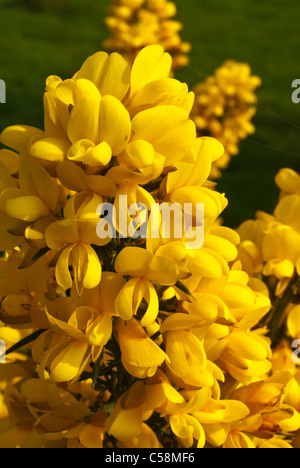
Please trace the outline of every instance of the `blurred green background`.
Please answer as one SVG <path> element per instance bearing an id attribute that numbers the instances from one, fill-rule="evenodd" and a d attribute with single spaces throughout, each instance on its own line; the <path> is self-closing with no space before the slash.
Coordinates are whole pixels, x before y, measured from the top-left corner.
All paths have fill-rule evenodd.
<path id="1" fill-rule="evenodd" d="M 278 190 L 274 183 L 274 177 L 281 167 L 290 167 L 300 171 L 300 106 L 291 102 L 291 82 L 300 76 L 300 37 L 299 28 L 300 6 L 298 2 L 290 0 L 175 0 L 178 6 L 178 18 L 184 25 L 183 38 L 193 44 L 190 66 L 177 72 L 175 76 L 188 83 L 190 88 L 209 75 L 227 59 L 233 59 L 250 63 L 253 73 L 262 77 L 263 85 L 258 91 L 259 101 L 258 111 L 254 121 L 257 133 L 242 143 L 240 155 L 234 158 L 218 184 L 219 191 L 225 192 L 230 202 L 225 214 L 225 223 L 234 229 L 244 220 L 253 217 L 258 209 L 272 212 L 278 197 Z M 0 131 L 8 125 L 23 124 L 43 127 L 42 97 L 46 76 L 55 74 L 63 78 L 70 77 L 88 56 L 101 49 L 102 40 L 108 35 L 102 22 L 110 0 L 0 0 L 0 79 L 5 80 L 7 87 L 7 104 L 0 104 Z M 42 2 L 45 9 L 36 8 L 36 2 Z"/>

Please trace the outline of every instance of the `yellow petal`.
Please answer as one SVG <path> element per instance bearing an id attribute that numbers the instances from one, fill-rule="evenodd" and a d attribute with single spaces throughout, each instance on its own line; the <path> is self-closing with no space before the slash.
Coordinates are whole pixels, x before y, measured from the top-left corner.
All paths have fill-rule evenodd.
<path id="1" fill-rule="evenodd" d="M 56 184 L 45 168 L 43 167 L 33 158 L 23 154 L 20 160 L 20 173 L 19 178 L 20 188 L 28 193 L 39 197 L 47 206 L 49 210 L 54 211 L 57 205 L 58 197 Z"/>
<path id="2" fill-rule="evenodd" d="M 134 296 L 136 288 L 139 282 L 139 278 L 135 278 L 128 281 L 123 287 L 120 291 L 116 299 L 115 306 L 116 313 L 124 320 L 129 321 L 137 311 L 138 306 L 139 308 L 140 303 L 136 304 L 136 306 L 134 309 Z"/>
<path id="3" fill-rule="evenodd" d="M 145 140 L 151 143 L 154 147 L 155 151 L 166 156 L 173 162 L 177 160 L 181 157 L 195 144 L 196 138 L 196 132 L 194 123 L 190 121 L 187 113 L 179 107 L 165 105 L 156 107 L 143 111 L 136 115 L 132 121 L 132 130 L 133 134 L 132 141 L 141 140 Z M 182 131 L 185 135 L 185 138 L 181 138 Z M 169 160 L 166 164 L 168 166 Z"/>
<path id="4" fill-rule="evenodd" d="M 111 53 L 108 57 L 105 63 L 101 72 L 100 79 L 97 84 L 98 87 L 102 96 L 110 95 L 116 98 L 121 101 L 123 100 L 127 93 L 130 85 L 130 73 L 131 69 L 130 64 L 123 56 L 117 53 Z"/>
<path id="5" fill-rule="evenodd" d="M 129 113 L 119 100 L 112 96 L 106 96 L 101 100 L 100 111 L 100 141 L 105 142 L 110 146 L 113 155 L 116 156 L 124 150 L 128 142 L 131 135 L 131 123 Z"/>
<path id="6" fill-rule="evenodd" d="M 11 199 L 7 201 L 6 206 L 6 211 L 9 216 L 19 219 L 24 221 L 33 222 L 41 218 L 49 215 L 50 213 L 48 208 L 45 204 L 39 197 L 33 196 L 22 196 L 19 198 Z"/>
<path id="7" fill-rule="evenodd" d="M 65 382 L 70 381 L 76 377 L 80 369 L 85 358 L 88 347 L 87 343 L 83 343 L 78 341 L 74 341 L 64 350 L 60 353 L 56 357 L 52 362 L 50 366 L 50 377 L 52 381 L 58 382 Z"/>
<path id="8" fill-rule="evenodd" d="M 87 335 L 90 343 L 95 346 L 101 346 L 99 347 L 105 346 L 111 337 L 112 333 L 112 320 L 110 316 L 105 315 L 99 315 L 96 319 L 87 330 Z"/>
<path id="9" fill-rule="evenodd" d="M 19 158 L 20 160 L 19 155 L 14 152 L 9 150 L 3 149 L 4 150 L 0 150 L 0 160 L 9 171 L 10 174 L 16 174 L 19 170 L 19 162 L 20 164 Z"/>
<path id="10" fill-rule="evenodd" d="M 171 70 L 172 63 L 172 59 L 170 55 L 164 52 L 164 49 L 158 45 L 152 45 L 143 49 L 136 58 L 132 68 L 131 79 L 131 96 L 133 96 L 148 83 L 155 80 L 167 78 Z"/>
<path id="11" fill-rule="evenodd" d="M 145 393 L 143 390 L 143 384 L 139 383 L 136 383 L 119 399 L 112 413 L 108 418 L 105 425 L 108 434 L 111 435 L 120 440 L 126 440 L 135 437 L 139 437 L 142 431 L 142 426 L 144 411 L 144 405 Z"/>
<path id="12" fill-rule="evenodd" d="M 122 276 L 129 276 L 142 277 L 145 275 L 154 256 L 149 252 L 144 249 L 136 247 L 127 247 L 122 250 L 118 256 L 115 263 L 115 268 L 116 272 Z"/>
<path id="13" fill-rule="evenodd" d="M 97 86 L 102 96 L 111 95 L 122 101 L 128 91 L 130 83 L 130 64 L 119 54 L 114 53 L 110 55 L 104 52 L 98 52 L 87 59 L 79 71 L 75 76 L 76 80 L 82 78 L 90 80 Z"/>
<path id="14" fill-rule="evenodd" d="M 85 245 L 85 249 L 87 254 L 86 269 L 83 282 L 83 286 L 87 289 L 91 289 L 95 288 L 99 284 L 101 280 L 102 270 L 101 264 L 97 255 L 93 248 L 89 245 Z"/>
<path id="15" fill-rule="evenodd" d="M 111 316 L 116 315 L 115 301 L 118 294 L 126 283 L 126 280 L 118 274 L 111 272 L 103 272 L 103 273 L 100 285 L 101 303 L 102 308 L 105 313 Z"/>
<path id="16" fill-rule="evenodd" d="M 58 260 L 56 267 L 56 279 L 59 285 L 65 290 L 71 289 L 73 283 L 72 278 L 72 277 L 69 271 L 70 257 L 72 251 L 74 246 L 72 245 L 67 247 L 66 247 L 61 254 Z"/>
<path id="17" fill-rule="evenodd" d="M 70 161 L 64 161 L 57 166 L 57 173 L 58 177 L 63 185 L 72 190 L 79 192 L 83 192 L 90 191 L 103 196 L 114 197 L 116 193 L 116 187 L 114 183 L 107 177 L 102 176 L 98 175 L 89 175 L 85 173 L 83 169 Z"/>
<path id="18" fill-rule="evenodd" d="M 9 147 L 14 149 L 20 153 L 26 152 L 29 144 L 32 138 L 43 138 L 45 133 L 36 128 L 27 126 L 17 125 L 6 128 L 1 134 L 0 139 L 0 142 Z"/>
<path id="19" fill-rule="evenodd" d="M 79 241 L 79 226 L 77 220 L 67 219 L 50 224 L 47 229 L 45 235 L 46 242 L 49 248 L 54 250 L 59 249 L 65 245 L 70 244 L 74 244 Z"/>
<path id="20" fill-rule="evenodd" d="M 106 430 L 102 427 L 97 427 L 93 425 L 89 424 L 85 424 L 85 428 L 81 431 L 80 436 L 80 441 L 84 446 L 85 447 L 91 449 L 96 449 L 103 448 L 103 443 Z"/>
<path id="21" fill-rule="evenodd" d="M 169 286 L 173 285 L 177 282 L 179 274 L 176 263 L 173 260 L 159 256 L 154 256 L 154 257 L 145 276 L 149 281 L 153 281 L 163 285 Z"/>
<path id="22" fill-rule="evenodd" d="M 99 118 L 101 95 L 95 86 L 90 82 L 86 82 L 84 86 L 87 96 L 77 102 L 72 111 L 69 119 L 68 128 L 68 135 L 70 140 L 73 144 L 80 140 L 90 140 L 96 144 L 100 143 L 99 138 Z M 80 80 L 85 82 L 87 80 Z"/>
<path id="23" fill-rule="evenodd" d="M 56 163 L 63 161 L 66 157 L 70 144 L 68 141 L 60 138 L 46 138 L 39 140 L 32 145 L 30 151 L 31 155 L 36 158 Z"/>

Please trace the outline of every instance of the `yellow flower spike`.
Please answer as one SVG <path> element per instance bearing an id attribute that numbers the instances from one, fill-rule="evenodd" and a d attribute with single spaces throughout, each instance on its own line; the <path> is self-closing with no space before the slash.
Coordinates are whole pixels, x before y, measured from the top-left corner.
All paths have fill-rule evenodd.
<path id="1" fill-rule="evenodd" d="M 106 49 L 113 50 L 117 50 L 124 54 L 126 58 L 132 62 L 143 47 L 149 44 L 161 44 L 166 50 L 172 54 L 171 63 L 166 62 L 167 70 L 171 68 L 178 68 L 187 65 L 189 61 L 187 54 L 190 52 L 191 44 L 182 41 L 179 33 L 182 28 L 182 24 L 174 19 L 177 13 L 177 9 L 175 4 L 167 0 L 160 1 L 144 0 L 126 2 L 123 0 L 113 0 L 113 3 L 109 10 L 110 15 L 106 18 L 105 22 L 111 35 L 102 43 Z M 157 47 L 157 61 L 160 57 L 159 50 Z M 151 57 L 154 58 L 154 48 Z M 143 71 L 143 67 L 140 68 L 139 72 Z M 149 74 L 153 70 L 149 68 Z"/>
<path id="2" fill-rule="evenodd" d="M 122 355 L 122 362 L 128 373 L 139 379 L 142 379 L 153 376 L 164 361 L 168 359 L 167 355 L 149 338 L 147 336 L 144 330 L 135 319 L 131 319 L 127 324 L 120 319 L 115 324 L 114 331 L 119 343 Z"/>
<path id="3" fill-rule="evenodd" d="M 228 167 L 231 157 L 238 154 L 241 140 L 245 139 L 248 135 L 255 133 L 255 128 L 251 122 L 256 111 L 255 105 L 258 101 L 255 92 L 257 87 L 261 85 L 261 81 L 258 77 L 251 75 L 251 70 L 248 64 L 244 64 L 229 60 L 216 70 L 213 76 L 208 77 L 204 82 L 197 85 L 194 90 L 196 98 L 194 107 L 191 115 L 197 126 L 199 136 L 208 135 L 217 139 L 224 145 L 225 151 L 222 157 L 213 163 L 210 178 L 221 178 L 221 170 Z"/>

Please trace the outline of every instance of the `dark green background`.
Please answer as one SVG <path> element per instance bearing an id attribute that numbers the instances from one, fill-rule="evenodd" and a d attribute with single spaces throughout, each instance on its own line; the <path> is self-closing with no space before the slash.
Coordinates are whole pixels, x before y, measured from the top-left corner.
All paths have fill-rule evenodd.
<path id="1" fill-rule="evenodd" d="M 229 207 L 225 214 L 225 223 L 231 227 L 237 227 L 240 222 L 254 215 L 258 209 L 272 211 L 277 201 L 278 191 L 274 183 L 274 176 L 281 167 L 290 167 L 300 171 L 300 106 L 291 102 L 291 82 L 300 76 L 300 4 L 295 0 L 177 0 L 178 19 L 184 23 L 183 38 L 193 43 L 190 67 L 180 70 L 176 76 L 191 87 L 209 75 L 228 58 L 249 62 L 254 73 L 262 77 L 263 85 L 259 90 L 259 106 L 255 121 L 257 132 L 242 144 L 240 155 L 233 159 L 229 169 L 225 171 L 219 185 L 219 190 L 226 193 L 229 200 Z M 57 1 L 66 2 L 66 7 L 54 11 L 33 9 L 32 5 L 36 0 L 0 0 L 0 78 L 7 82 L 7 104 L 0 104 L 0 130 L 11 124 L 24 124 L 42 127 L 43 123 L 42 97 L 46 76 L 53 74 L 66 78 L 71 76 L 88 56 L 101 49 L 101 42 L 108 35 L 102 23 L 109 0 L 42 0 L 49 5 L 51 10 Z"/>

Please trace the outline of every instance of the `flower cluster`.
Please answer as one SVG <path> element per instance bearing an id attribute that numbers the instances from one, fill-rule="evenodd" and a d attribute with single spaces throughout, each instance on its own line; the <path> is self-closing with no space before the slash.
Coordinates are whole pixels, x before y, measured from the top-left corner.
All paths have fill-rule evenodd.
<path id="1" fill-rule="evenodd" d="M 240 63 L 232 60 L 228 60 L 219 68 L 215 72 L 213 76 L 209 76 L 204 82 L 197 85 L 194 90 L 196 95 L 195 104 L 192 113 L 192 117 L 197 126 L 199 136 L 211 136 L 217 139 L 224 145 L 225 153 L 213 166 L 211 177 L 216 178 L 221 177 L 221 170 L 228 167 L 231 157 L 239 153 L 240 142 L 255 132 L 255 128 L 252 122 L 252 120 L 256 112 L 257 97 L 255 93 L 257 87 L 261 85 L 261 81 L 259 77 L 252 75 L 250 67 L 247 63 Z"/>
<path id="2" fill-rule="evenodd" d="M 279 171 L 275 179 L 280 191 L 279 201 L 272 215 L 259 211 L 255 220 L 248 220 L 241 225 L 238 230 L 241 237 L 241 243 L 239 247 L 239 256 L 245 269 L 253 280 L 263 279 L 266 292 L 270 297 L 272 304 L 272 308 L 265 321 L 273 346 L 273 372 L 272 381 L 275 378 L 285 384 L 284 402 L 299 411 L 299 366 L 300 362 L 298 349 L 300 334 L 300 283 L 299 279 L 300 271 L 300 254 L 299 250 L 300 228 L 297 215 L 300 205 L 300 176 L 293 170 L 287 168 Z M 300 434 L 299 430 L 293 447 L 299 447 Z M 296 350 L 292 357 L 292 349 Z"/>
<path id="3" fill-rule="evenodd" d="M 116 51 L 121 53 L 132 61 L 143 47 L 154 44 L 160 45 L 173 56 L 173 62 L 172 67 L 177 68 L 185 66 L 189 63 L 188 54 L 191 49 L 191 45 L 187 42 L 183 42 L 180 36 L 180 32 L 182 29 L 182 24 L 174 19 L 177 13 L 177 9 L 176 4 L 168 0 L 113 0 L 110 8 L 110 12 L 105 22 L 111 36 L 103 43 L 104 48 L 110 51 Z"/>
<path id="4" fill-rule="evenodd" d="M 280 190 L 279 201 L 272 215 L 259 211 L 255 220 L 248 220 L 241 225 L 238 230 L 241 237 L 241 243 L 239 247 L 239 255 L 245 269 L 251 277 L 259 277 L 263 279 L 273 303 L 274 312 L 270 319 L 270 328 L 276 343 L 285 335 L 295 339 L 299 337 L 297 321 L 299 323 L 298 306 L 300 299 L 300 284 L 299 280 L 300 270 L 300 227 L 297 214 L 300 206 L 300 176 L 294 171 L 290 169 L 281 169 L 276 177 L 276 183 Z"/>
<path id="5" fill-rule="evenodd" d="M 157 44 L 141 50 L 132 66 L 120 55 L 100 52 L 89 58 L 72 78 L 64 81 L 54 75 L 48 79 L 44 98 L 45 130 L 24 126 L 9 127 L 1 133 L 1 142 L 9 148 L 0 151 L 0 249 L 5 252 L 0 261 L 1 326 L 0 339 L 8 349 L 6 363 L 0 364 L 0 447 L 53 448 L 96 448 L 109 447 L 132 448 L 214 447 L 239 448 L 291 447 L 293 435 L 300 427 L 299 404 L 292 386 L 298 385 L 298 374 L 276 373 L 267 329 L 260 324 L 269 313 L 271 303 L 263 283 L 242 269 L 242 262 L 238 259 L 239 234 L 218 224 L 217 219 L 227 205 L 227 200 L 208 179 L 214 162 L 223 156 L 224 149 L 221 143 L 210 137 L 197 138 L 195 125 L 189 116 L 195 98 L 186 85 L 170 77 L 173 59 Z M 157 202 L 170 207 L 175 204 L 184 216 L 185 203 L 193 207 L 188 217 L 188 229 L 178 236 L 167 225 L 178 228 L 179 219 L 155 217 L 152 208 Z M 108 202 L 114 206 L 116 237 L 98 237 L 97 226 L 105 221 L 98 208 Z M 131 227 L 134 221 L 138 232 L 143 218 L 142 204 L 148 213 L 149 227 L 148 236 L 127 236 L 118 221 L 121 211 Z M 195 208 L 198 203 L 204 204 L 204 242 L 191 248 L 189 241 L 200 227 Z M 120 196 L 126 196 L 128 207 L 120 203 Z M 151 236 L 153 226 L 159 235 Z M 134 204 L 138 207 L 135 213 L 130 209 Z"/>

